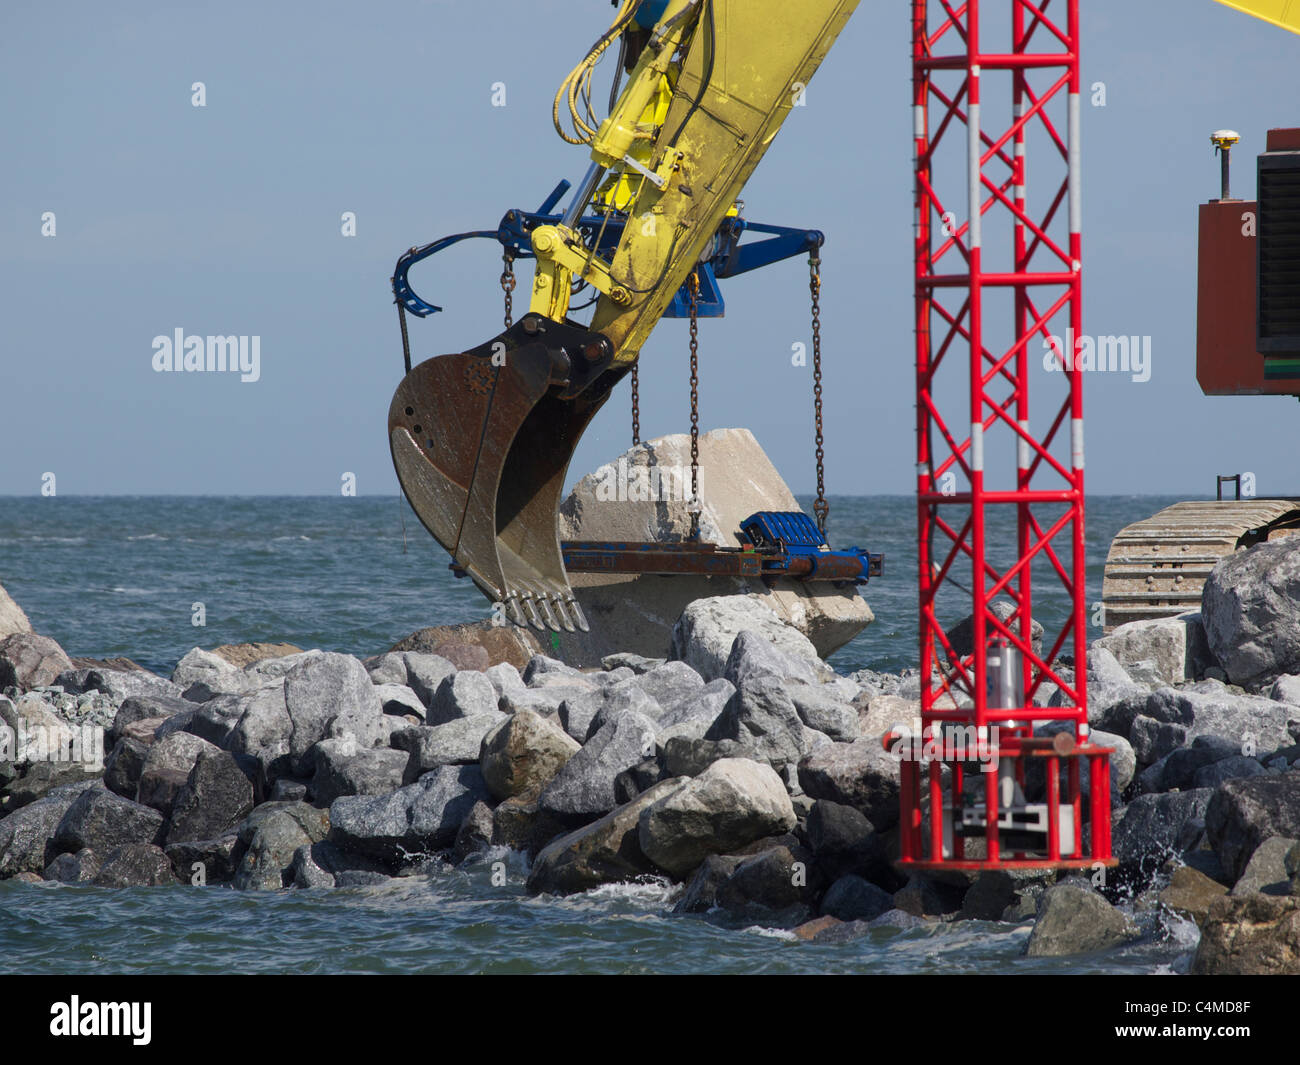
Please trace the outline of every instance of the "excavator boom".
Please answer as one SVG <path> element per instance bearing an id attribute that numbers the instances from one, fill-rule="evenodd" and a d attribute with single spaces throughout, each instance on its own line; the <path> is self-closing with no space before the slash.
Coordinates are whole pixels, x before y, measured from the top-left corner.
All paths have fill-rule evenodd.
<path id="1" fill-rule="evenodd" d="M 574 142 L 591 146 L 591 166 L 560 221 L 530 232 L 536 264 L 527 315 L 478 348 L 421 362 L 401 381 L 390 408 L 389 435 L 394 464 L 406 496 L 423 523 L 452 556 L 454 569 L 470 577 L 516 623 L 561 630 L 588 627 L 568 584 L 555 525 L 569 461 L 588 423 L 635 362 L 648 336 L 706 253 L 742 189 L 858 2 L 849 0 L 625 0 L 613 24 L 565 83 L 573 105 L 596 60 L 615 40 L 624 39 L 625 55 L 635 54 L 628 81 L 610 115 L 599 126 L 583 121 L 574 106 Z M 589 207 L 622 225 L 622 237 L 608 258 L 577 224 Z M 589 326 L 569 319 L 569 296 L 582 283 L 600 293 Z"/>

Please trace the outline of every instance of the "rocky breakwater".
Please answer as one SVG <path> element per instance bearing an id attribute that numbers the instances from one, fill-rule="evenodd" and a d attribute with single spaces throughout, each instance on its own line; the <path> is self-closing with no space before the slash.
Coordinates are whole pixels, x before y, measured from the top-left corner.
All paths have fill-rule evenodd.
<path id="1" fill-rule="evenodd" d="M 1204 972 L 1295 972 L 1300 966 L 1300 658 L 1286 635 L 1299 627 L 1298 542 L 1253 549 L 1224 562 L 1207 585 L 1202 613 L 1125 626 L 1091 645 L 1085 663 L 1058 662 L 1065 677 L 1086 668 L 1094 739 L 1112 747 L 1113 837 L 1120 868 L 1104 880 L 1002 871 L 940 881 L 897 871 L 898 763 L 879 743 L 882 732 L 917 715 L 920 682 L 914 673 L 836 675 L 804 634 L 748 595 L 691 601 L 678 615 L 663 657 L 617 652 L 587 670 L 535 653 L 519 668 L 508 659 L 519 652 L 451 641 L 369 657 L 280 648 L 191 650 L 169 678 L 69 658 L 48 638 L 18 631 L 0 642 L 3 734 L 27 738 L 0 751 L 0 878 L 102 884 L 207 884 L 254 890 L 361 886 L 463 863 L 503 861 L 507 849 L 528 856 L 527 891 L 558 896 L 649 877 L 674 884 L 672 911 L 734 925 L 779 926 L 814 942 L 849 941 L 876 926 L 961 921 L 1008 922 L 1028 928 L 1023 949 L 1030 957 L 1124 950 L 1164 937 L 1173 922 L 1200 939 L 1183 964 Z M 79 739 L 93 754 L 98 734 L 103 761 L 51 758 Z M 1046 782 L 1029 778 L 1028 798 L 1042 797 Z M 1044 704 L 1062 700 L 1050 686 L 1036 696 Z"/>

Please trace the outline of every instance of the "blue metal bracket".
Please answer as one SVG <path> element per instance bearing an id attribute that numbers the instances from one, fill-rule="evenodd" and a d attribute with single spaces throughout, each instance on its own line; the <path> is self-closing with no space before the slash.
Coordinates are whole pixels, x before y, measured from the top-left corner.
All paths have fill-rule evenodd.
<path id="1" fill-rule="evenodd" d="M 700 289 L 697 310 L 698 317 L 724 317 L 725 304 L 717 281 L 817 250 L 825 239 L 821 232 L 749 222 L 736 215 L 723 220 L 699 268 Z M 395 300 L 417 317 L 426 317 L 443 309 L 416 295 L 407 277 L 410 267 L 461 241 L 472 239 L 495 239 L 516 259 L 534 258 L 531 246 L 531 232 L 539 226 L 559 224 L 562 216 L 555 209 L 570 187 L 568 180 L 561 180 L 534 213 L 513 209 L 506 212 L 495 231 L 470 231 L 452 235 L 410 249 L 398 259 L 392 280 Z M 624 215 L 586 215 L 575 226 L 589 247 L 594 241 L 596 254 L 609 261 L 620 243 L 627 219 Z M 690 296 L 685 284 L 675 294 L 663 317 L 670 318 L 690 317 Z M 746 232 L 768 235 L 768 239 L 740 243 Z"/>
<path id="2" fill-rule="evenodd" d="M 826 579 L 851 581 L 858 585 L 865 585 L 871 576 L 881 575 L 884 555 L 868 552 L 855 546 L 839 551 L 832 550 L 813 520 L 801 511 L 790 512 L 756 512 L 741 522 L 741 531 L 763 555 L 763 572 L 767 575 L 790 575 L 802 580 Z"/>

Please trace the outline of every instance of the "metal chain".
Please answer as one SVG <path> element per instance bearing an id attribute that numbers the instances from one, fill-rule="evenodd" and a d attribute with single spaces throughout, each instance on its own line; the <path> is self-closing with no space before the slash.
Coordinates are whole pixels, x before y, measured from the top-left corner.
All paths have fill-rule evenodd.
<path id="1" fill-rule="evenodd" d="M 698 272 L 693 272 L 689 279 L 690 307 L 690 380 L 691 434 L 691 498 L 689 506 L 691 517 L 691 540 L 698 540 L 700 535 L 700 506 L 698 486 L 699 463 L 698 458 L 699 419 L 698 412 L 698 319 L 699 285 Z"/>
<path id="2" fill-rule="evenodd" d="M 632 424 L 632 441 L 634 447 L 640 444 L 639 405 L 639 363 L 634 363 L 631 372 L 631 402 Z"/>
<path id="3" fill-rule="evenodd" d="M 825 536 L 829 507 L 825 497 L 824 482 L 824 439 L 823 435 L 821 350 L 820 293 L 821 282 L 819 268 L 822 260 L 813 254 L 809 260 L 814 379 L 815 446 L 817 481 L 817 496 L 813 506 L 819 530 Z"/>
<path id="4" fill-rule="evenodd" d="M 405 374 L 411 373 L 411 364 L 408 331 L 407 327 L 405 305 L 399 300 L 395 300 L 398 310 L 402 341 Z"/>
<path id="5" fill-rule="evenodd" d="M 516 285 L 516 281 L 513 270 L 513 256 L 508 248 L 503 253 L 503 271 L 500 277 L 500 282 L 504 295 L 504 324 L 508 330 L 512 324 L 512 293 Z"/>

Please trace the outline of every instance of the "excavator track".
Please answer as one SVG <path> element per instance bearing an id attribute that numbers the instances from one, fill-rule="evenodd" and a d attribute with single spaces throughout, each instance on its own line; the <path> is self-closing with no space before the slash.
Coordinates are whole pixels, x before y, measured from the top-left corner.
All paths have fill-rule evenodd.
<path id="1" fill-rule="evenodd" d="M 1300 531 L 1300 499 L 1252 499 L 1232 501 L 1190 501 L 1177 503 L 1148 518 L 1125 527 L 1112 541 L 1105 567 L 1103 583 L 1104 631 L 1108 635 L 1118 626 L 1129 622 L 1171 617 L 1199 609 L 1204 584 L 1215 565 L 1226 556 L 1260 542 Z"/>

